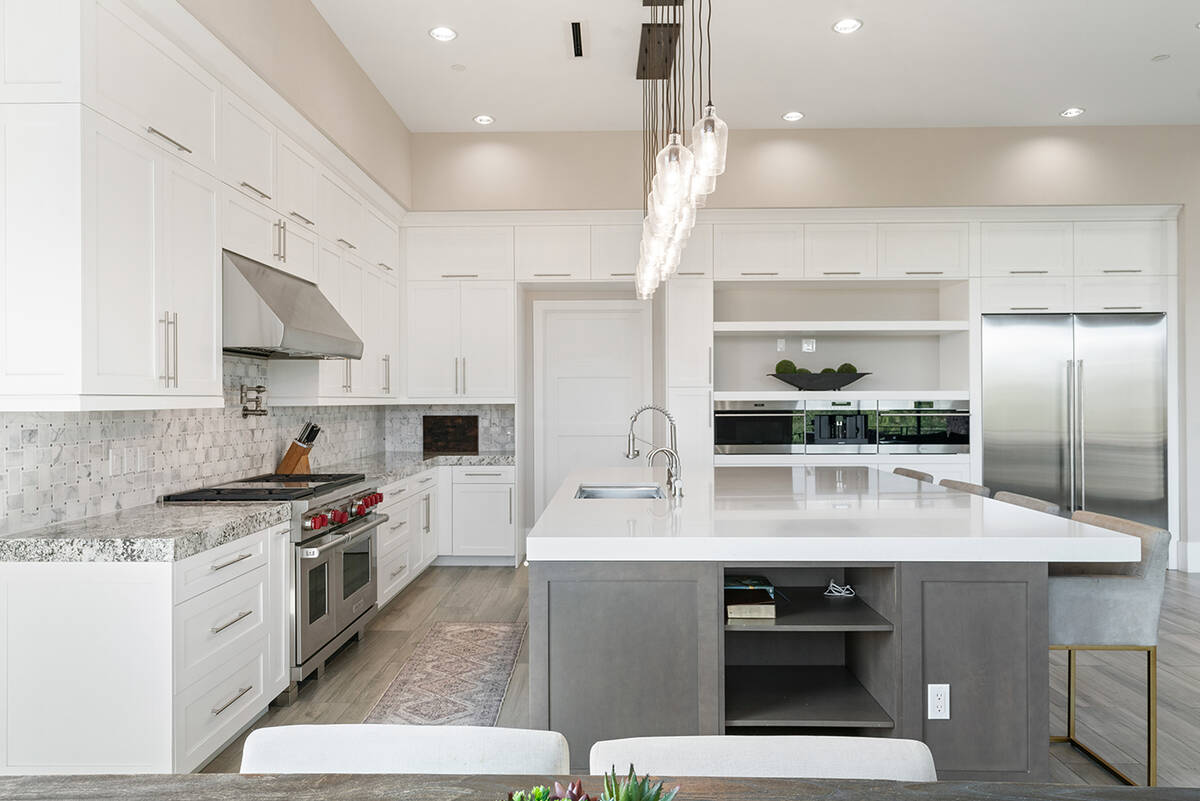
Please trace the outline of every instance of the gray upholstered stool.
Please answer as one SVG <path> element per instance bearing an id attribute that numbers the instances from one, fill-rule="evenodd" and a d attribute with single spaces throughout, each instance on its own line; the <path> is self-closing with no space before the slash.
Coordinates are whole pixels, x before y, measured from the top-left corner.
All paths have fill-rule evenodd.
<path id="1" fill-rule="evenodd" d="M 1127 784 L 1135 783 L 1076 737 L 1077 652 L 1090 650 L 1143 651 L 1147 654 L 1148 704 L 1147 776 L 1149 785 L 1156 785 L 1157 751 L 1156 681 L 1158 624 L 1164 593 L 1170 536 L 1167 531 L 1120 518 L 1084 511 L 1076 511 L 1071 517 L 1075 520 L 1141 538 L 1141 561 L 1132 563 L 1049 564 L 1049 638 L 1051 650 L 1064 650 L 1068 652 L 1067 735 L 1052 737 L 1051 742 L 1070 742 Z"/>
<path id="2" fill-rule="evenodd" d="M 967 482 L 951 479 L 943 479 L 938 483 L 946 488 L 969 493 L 988 498 L 991 494 L 991 490 L 987 487 L 969 482 Z"/>
<path id="3" fill-rule="evenodd" d="M 894 474 L 914 479 L 928 483 L 934 483 L 933 475 L 924 472 L 902 467 L 898 467 L 893 470 Z"/>
<path id="4" fill-rule="evenodd" d="M 999 491 L 992 497 L 997 500 L 1053 515 L 1058 515 L 1062 512 L 1059 505 L 1045 500 L 1006 491 Z"/>

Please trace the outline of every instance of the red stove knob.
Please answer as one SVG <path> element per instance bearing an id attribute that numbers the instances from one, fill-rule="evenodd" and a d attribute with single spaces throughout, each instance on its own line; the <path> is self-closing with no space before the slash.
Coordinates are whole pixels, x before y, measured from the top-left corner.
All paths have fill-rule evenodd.
<path id="1" fill-rule="evenodd" d="M 384 499 L 383 493 L 375 493 L 375 503 L 378 504 L 382 503 Z"/>
<path id="2" fill-rule="evenodd" d="M 359 516 L 366 514 L 367 507 L 365 503 L 359 503 L 355 509 L 356 514 Z"/>
<path id="3" fill-rule="evenodd" d="M 329 521 L 328 515 L 323 514 L 319 514 L 316 516 L 317 526 L 318 528 L 322 528 L 328 525 Z"/>

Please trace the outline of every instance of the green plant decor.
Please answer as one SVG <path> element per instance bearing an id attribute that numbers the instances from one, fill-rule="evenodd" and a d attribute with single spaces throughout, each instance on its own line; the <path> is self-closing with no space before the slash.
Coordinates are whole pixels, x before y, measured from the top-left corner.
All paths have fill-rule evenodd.
<path id="1" fill-rule="evenodd" d="M 851 363 L 843 363 L 837 368 L 836 372 L 841 373 L 858 373 L 856 366 Z"/>
<path id="2" fill-rule="evenodd" d="M 788 359 L 778 361 L 775 367 L 775 373 L 780 374 L 793 374 L 797 372 L 797 368 L 794 362 Z"/>
<path id="3" fill-rule="evenodd" d="M 798 374 L 807 374 L 811 375 L 813 371 L 808 368 L 801 367 L 797 367 L 795 372 Z"/>
<path id="4" fill-rule="evenodd" d="M 680 789 L 678 786 L 669 791 L 665 791 L 662 782 L 652 785 L 648 774 L 639 780 L 631 764 L 628 776 L 623 779 L 618 779 L 614 765 L 611 774 L 605 776 L 604 783 L 604 788 L 599 801 L 672 801 Z"/>
<path id="5" fill-rule="evenodd" d="M 597 801 L 582 791 L 582 780 L 578 779 L 568 783 L 565 787 L 560 783 L 555 781 L 553 789 L 543 786 L 534 787 L 527 791 L 523 790 L 509 793 L 507 797 L 509 801 Z"/>
<path id="6" fill-rule="evenodd" d="M 828 368 L 823 368 L 820 372 L 823 374 L 832 374 L 838 371 L 831 367 L 826 367 Z"/>

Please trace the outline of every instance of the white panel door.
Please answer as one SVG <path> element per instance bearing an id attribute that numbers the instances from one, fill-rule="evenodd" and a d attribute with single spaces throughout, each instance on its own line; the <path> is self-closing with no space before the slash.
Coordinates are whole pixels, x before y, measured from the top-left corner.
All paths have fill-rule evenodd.
<path id="1" fill-rule="evenodd" d="M 712 383 L 713 333 L 713 284 L 711 280 L 671 280 L 666 284 L 667 324 L 667 384 L 673 387 L 710 387 Z"/>
<path id="2" fill-rule="evenodd" d="M 379 270 L 364 266 L 363 273 L 364 290 L 363 295 L 363 326 L 361 335 L 364 343 L 363 357 L 358 364 L 361 381 L 355 387 L 355 393 L 361 396 L 378 397 L 384 395 L 385 373 L 382 360 L 385 335 L 384 328 L 384 281 Z"/>
<path id="3" fill-rule="evenodd" d="M 398 228 L 380 212 L 372 207 L 364 204 L 363 209 L 364 236 L 366 252 L 363 257 L 371 264 L 388 272 L 395 272 L 399 266 L 399 235 Z"/>
<path id="4" fill-rule="evenodd" d="M 324 295 L 344 317 L 342 265 L 343 259 L 342 249 L 322 239 L 318 243 L 317 283 Z M 333 396 L 347 394 L 347 367 L 344 360 L 319 360 L 319 393 L 323 396 Z"/>
<path id="5" fill-rule="evenodd" d="M 1068 277 L 1022 278 L 985 277 L 981 281 L 981 313 L 1016 313 L 1069 312 L 1073 310 L 1073 279 Z"/>
<path id="6" fill-rule="evenodd" d="M 943 277 L 964 277 L 968 275 L 968 223 L 890 223 L 878 225 L 878 276 L 883 277 L 898 277 L 935 279 Z"/>
<path id="7" fill-rule="evenodd" d="M 271 208 L 227 187 L 223 192 L 221 247 L 272 267 L 283 269 L 281 258 L 279 217 Z"/>
<path id="8" fill-rule="evenodd" d="M 0 72 L 0 103 L 67 103 L 80 101 L 80 48 L 68 43 L 77 43 L 80 37 L 81 5 L 77 0 L 0 0 L 0 51 L 3 55 L 3 68 Z"/>
<path id="9" fill-rule="evenodd" d="M 318 189 L 318 212 L 323 235 L 352 251 L 361 250 L 364 244 L 363 233 L 363 205 L 357 196 L 337 179 L 327 173 L 321 173 Z"/>
<path id="10" fill-rule="evenodd" d="M 670 388 L 667 397 L 667 407 L 675 417 L 677 424 L 678 450 L 681 462 L 685 494 L 691 486 L 697 491 L 711 480 L 714 463 L 713 403 L 711 390 L 703 388 Z"/>
<path id="11" fill-rule="evenodd" d="M 315 282 L 318 274 L 318 238 L 316 233 L 296 220 L 279 219 L 277 233 L 281 246 L 281 259 L 277 265 L 279 269 L 306 280 Z"/>
<path id="12" fill-rule="evenodd" d="M 876 274 L 877 252 L 877 226 L 873 224 L 849 224 L 806 224 L 804 228 L 805 256 L 805 274 L 810 277 L 835 280 L 871 277 Z"/>
<path id="13" fill-rule="evenodd" d="M 274 697 L 287 688 L 290 682 L 290 673 L 294 624 L 290 616 L 292 597 L 292 579 L 294 567 L 294 547 L 290 537 L 290 525 L 286 524 L 271 529 L 267 534 L 268 566 L 268 616 L 269 636 L 267 697 Z"/>
<path id="14" fill-rule="evenodd" d="M 459 290 L 457 282 L 434 281 L 430 282 L 407 282 L 407 364 L 409 397 L 451 397 L 460 393 L 459 374 Z"/>
<path id="15" fill-rule="evenodd" d="M 346 321 L 365 344 L 365 315 L 364 300 L 366 269 L 362 263 L 351 257 L 343 257 L 341 264 L 341 306 L 339 310 Z M 369 386 L 365 380 L 363 361 L 350 359 L 348 363 L 348 393 L 353 394 L 368 394 Z"/>
<path id="16" fill-rule="evenodd" d="M 382 309 L 383 319 L 380 331 L 382 338 L 380 348 L 382 355 L 383 377 L 383 397 L 394 398 L 399 394 L 399 331 L 400 293 L 399 284 L 386 275 L 383 282 Z"/>
<path id="17" fill-rule="evenodd" d="M 223 89 L 218 158 L 219 176 L 229 185 L 258 200 L 270 202 L 275 194 L 275 127 L 264 117 L 230 91 Z"/>
<path id="18" fill-rule="evenodd" d="M 85 257 L 84 282 L 87 355 L 84 370 L 84 390 L 86 394 L 151 395 L 166 392 L 165 337 L 166 292 L 160 288 L 158 204 L 161 152 L 141 138 L 96 115 L 85 116 Z"/>
<path id="19" fill-rule="evenodd" d="M 694 228 L 681 255 L 680 263 L 676 274 L 677 278 L 711 278 L 713 274 L 713 226 L 709 224 L 698 224 Z"/>
<path id="20" fill-rule="evenodd" d="M 590 276 L 592 280 L 632 279 L 635 275 L 636 266 L 639 259 L 642 225 L 601 225 L 591 227 L 590 238 Z"/>
<path id="21" fill-rule="evenodd" d="M 515 552 L 515 509 L 514 486 L 510 484 L 454 484 L 453 489 L 452 530 L 452 554 L 456 556 L 512 556 Z"/>
<path id="22" fill-rule="evenodd" d="M 221 186 L 214 178 L 169 156 L 163 156 L 162 225 L 162 265 L 167 277 L 169 297 L 166 307 L 171 314 L 171 357 L 172 391 L 188 395 L 222 396 L 223 390 L 222 367 L 221 264 L 218 216 Z"/>
<path id="23" fill-rule="evenodd" d="M 1166 222 L 1159 220 L 1142 221 L 1080 222 L 1074 224 L 1075 275 L 1107 275 L 1162 274 L 1167 270 L 1165 255 L 1166 237 Z"/>
<path id="24" fill-rule="evenodd" d="M 636 408 L 652 400 L 651 304 L 637 301 L 543 301 L 534 303 L 534 516 L 535 520 L 570 472 L 584 468 L 627 466 L 632 464 L 624 458 L 629 418 Z M 638 435 L 648 441 L 652 430 L 651 413 L 639 420 Z"/>
<path id="25" fill-rule="evenodd" d="M 1071 275 L 1073 271 L 1073 241 L 1072 222 L 982 222 L 981 227 L 981 274 L 987 276 Z"/>
<path id="26" fill-rule="evenodd" d="M 801 226 L 789 224 L 716 224 L 714 228 L 714 276 L 719 279 L 753 280 L 803 277 L 803 231 Z"/>
<path id="27" fill-rule="evenodd" d="M 302 224 L 314 230 L 318 229 L 317 189 L 319 172 L 315 158 L 299 145 L 281 132 L 276 133 L 276 207 L 291 222 Z"/>
<path id="28" fill-rule="evenodd" d="M 515 398 L 516 390 L 514 284 L 504 281 L 460 282 L 460 353 L 461 393 L 464 397 L 481 398 Z"/>
<path id="29" fill-rule="evenodd" d="M 588 279 L 590 275 L 590 228 L 586 226 L 517 226 L 514 233 L 515 270 L 517 281 L 550 281 L 576 279 Z"/>

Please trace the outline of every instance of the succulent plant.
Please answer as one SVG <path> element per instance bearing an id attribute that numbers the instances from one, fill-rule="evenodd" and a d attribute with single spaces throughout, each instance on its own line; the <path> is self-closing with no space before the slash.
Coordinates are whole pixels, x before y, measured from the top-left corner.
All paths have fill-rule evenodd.
<path id="1" fill-rule="evenodd" d="M 843 363 L 837 368 L 836 372 L 841 373 L 857 373 L 858 371 L 855 365 L 851 363 Z"/>
<path id="2" fill-rule="evenodd" d="M 618 779 L 614 765 L 611 774 L 604 777 L 604 788 L 599 801 L 673 801 L 680 788 L 676 787 L 669 791 L 664 791 L 662 781 L 652 785 L 648 774 L 639 780 L 631 764 L 628 776 L 623 779 Z"/>
<path id="3" fill-rule="evenodd" d="M 527 791 L 523 790 L 512 792 L 508 794 L 508 801 L 549 801 L 552 797 L 550 789 L 544 786 L 536 786 Z"/>
<path id="4" fill-rule="evenodd" d="M 578 779 L 564 786 L 556 780 L 553 789 L 543 786 L 534 787 L 529 790 L 521 790 L 509 793 L 507 797 L 508 801 L 596 801 L 587 794 L 583 792 L 582 781 Z"/>
<path id="5" fill-rule="evenodd" d="M 775 367 L 775 373 L 780 374 L 792 374 L 797 372 L 797 368 L 794 362 L 788 359 L 778 361 Z"/>

